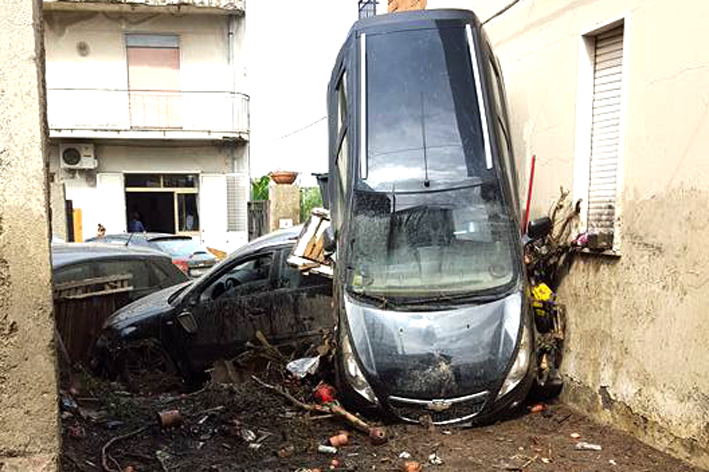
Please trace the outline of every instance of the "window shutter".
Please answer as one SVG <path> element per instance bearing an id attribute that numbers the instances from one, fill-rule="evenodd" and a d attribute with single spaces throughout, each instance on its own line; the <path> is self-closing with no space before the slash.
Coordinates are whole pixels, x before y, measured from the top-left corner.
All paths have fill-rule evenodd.
<path id="1" fill-rule="evenodd" d="M 591 137 L 590 180 L 588 204 L 588 228 L 590 233 L 595 234 L 604 233 L 612 238 L 615 226 L 615 212 L 617 188 L 617 177 L 620 136 L 621 96 L 623 49 L 623 25 L 596 36 L 595 47 L 594 70 L 593 110 Z"/>
<path id="2" fill-rule="evenodd" d="M 247 231 L 247 206 L 249 187 L 249 182 L 248 175 L 244 174 L 230 174 L 226 176 L 227 196 L 227 231 Z"/>

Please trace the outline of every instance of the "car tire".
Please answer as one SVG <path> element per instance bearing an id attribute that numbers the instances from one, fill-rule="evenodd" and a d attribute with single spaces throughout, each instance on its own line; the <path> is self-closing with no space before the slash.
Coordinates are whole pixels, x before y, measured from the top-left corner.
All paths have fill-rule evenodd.
<path id="1" fill-rule="evenodd" d="M 137 392 L 148 391 L 155 393 L 181 386 L 181 382 L 174 362 L 168 353 L 157 339 L 147 339 L 129 343 L 122 348 L 120 353 L 121 357 L 119 374 L 121 379 L 130 391 Z"/>

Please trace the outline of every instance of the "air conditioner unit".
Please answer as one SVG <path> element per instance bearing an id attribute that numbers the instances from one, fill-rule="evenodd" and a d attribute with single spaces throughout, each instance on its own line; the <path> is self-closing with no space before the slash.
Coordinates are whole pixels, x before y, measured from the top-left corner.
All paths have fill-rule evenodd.
<path id="1" fill-rule="evenodd" d="M 61 168 L 70 169 L 95 169 L 97 166 L 97 162 L 95 158 L 94 145 L 89 143 L 65 143 L 60 145 L 60 164 Z"/>

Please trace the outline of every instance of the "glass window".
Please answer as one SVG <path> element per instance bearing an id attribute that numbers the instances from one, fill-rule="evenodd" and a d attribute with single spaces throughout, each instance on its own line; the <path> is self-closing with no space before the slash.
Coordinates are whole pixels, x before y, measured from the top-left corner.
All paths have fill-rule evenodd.
<path id="1" fill-rule="evenodd" d="M 208 295 L 214 300 L 223 296 L 231 297 L 244 294 L 261 289 L 266 286 L 270 276 L 270 272 L 272 261 L 272 254 L 264 254 L 239 263 L 231 269 L 221 275 L 210 287 Z"/>
<path id="2" fill-rule="evenodd" d="M 487 176 L 483 137 L 472 67 L 464 27 L 407 31 L 367 36 L 366 56 L 367 70 L 367 149 L 368 171 L 366 183 L 370 188 L 382 190 L 409 190 L 422 189 L 427 183 L 433 188 L 471 178 Z"/>
<path id="3" fill-rule="evenodd" d="M 144 262 L 140 260 L 109 260 L 107 261 L 100 261 L 96 263 L 97 277 L 104 277 L 128 274 L 132 275 L 130 283 L 133 288 L 137 290 L 151 287 L 149 271 Z"/>
<path id="4" fill-rule="evenodd" d="M 197 194 L 177 194 L 178 214 L 178 231 L 199 231 L 199 219 L 197 203 Z"/>
<path id="5" fill-rule="evenodd" d="M 153 260 L 148 263 L 153 269 L 158 285 L 166 287 L 180 283 L 188 280 L 187 276 L 173 264 L 166 261 Z"/>
<path id="6" fill-rule="evenodd" d="M 174 258 L 188 258 L 193 255 L 198 254 L 205 254 L 209 252 L 198 242 L 186 236 L 184 237 L 180 237 L 165 239 L 152 240 L 151 242 L 156 246 L 158 250 L 167 254 Z"/>
<path id="7" fill-rule="evenodd" d="M 194 175 L 186 174 L 164 174 L 163 177 L 163 187 L 178 188 L 192 188 L 196 187 L 196 179 Z"/>
<path id="8" fill-rule="evenodd" d="M 91 267 L 86 264 L 77 264 L 58 269 L 54 274 L 53 278 L 54 280 L 54 284 L 59 284 L 63 283 L 81 281 L 92 277 Z"/>
<path id="9" fill-rule="evenodd" d="M 320 285 L 331 283 L 332 282 L 317 274 L 311 274 L 303 275 L 299 269 L 288 264 L 287 259 L 291 251 L 291 247 L 287 249 L 283 250 L 281 258 L 280 277 L 281 287 L 295 289 L 303 287 L 319 286 Z"/>
<path id="10" fill-rule="evenodd" d="M 519 200 L 516 167 L 513 156 L 511 142 L 507 128 L 507 120 L 506 107 L 503 88 L 503 83 L 495 61 L 491 59 L 489 76 L 491 82 L 490 87 L 492 88 L 497 116 L 496 125 L 497 142 L 502 166 L 512 193 L 514 207 L 517 208 Z"/>
<path id="11" fill-rule="evenodd" d="M 140 187 L 157 188 L 161 187 L 161 178 L 159 174 L 125 174 L 124 178 L 126 187 Z"/>
<path id="12" fill-rule="evenodd" d="M 337 88 L 338 118 L 338 137 L 347 120 L 348 111 L 347 96 L 348 96 L 347 89 L 347 76 L 346 72 L 344 72 L 340 81 Z"/>
<path id="13" fill-rule="evenodd" d="M 499 186 L 495 183 L 487 183 L 445 191 L 430 191 L 401 194 L 355 191 L 352 252 L 347 284 L 350 292 L 391 297 L 434 297 L 449 294 L 465 294 L 495 289 L 505 286 L 513 280 L 515 273 L 512 238 L 517 235 L 500 196 Z"/>

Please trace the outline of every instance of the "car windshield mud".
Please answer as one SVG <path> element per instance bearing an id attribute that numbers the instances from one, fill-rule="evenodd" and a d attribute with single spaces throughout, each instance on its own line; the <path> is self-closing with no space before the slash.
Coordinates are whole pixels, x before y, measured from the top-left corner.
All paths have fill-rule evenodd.
<path id="1" fill-rule="evenodd" d="M 347 287 L 350 294 L 383 297 L 418 299 L 429 299 L 432 304 L 449 296 L 484 294 L 503 289 L 516 280 L 518 271 L 514 256 L 512 239 L 516 234 L 513 223 L 501 200 L 499 186 L 492 181 L 460 188 L 442 191 L 388 193 L 356 190 L 354 197 L 354 219 L 351 226 L 353 235 L 347 268 Z"/>

